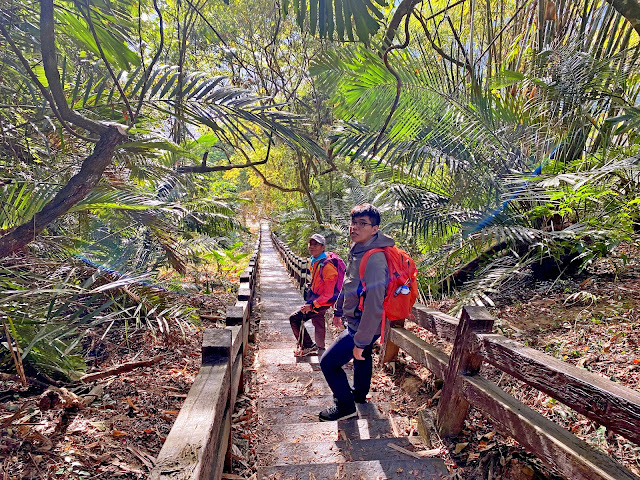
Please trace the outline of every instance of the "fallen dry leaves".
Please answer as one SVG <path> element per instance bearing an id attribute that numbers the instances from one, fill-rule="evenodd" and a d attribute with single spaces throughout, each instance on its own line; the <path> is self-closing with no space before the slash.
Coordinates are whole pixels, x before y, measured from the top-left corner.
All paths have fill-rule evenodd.
<path id="1" fill-rule="evenodd" d="M 94 349 L 87 353 L 94 359 L 95 376 L 84 376 L 95 381 L 49 388 L 34 395 L 23 389 L 20 384 L 4 377 L 0 381 L 0 479 L 41 479 L 78 480 L 96 478 L 129 480 L 146 478 L 176 417 L 200 366 L 201 329 L 194 326 L 183 337 L 177 332 L 153 337 L 147 330 L 127 329 L 114 325 L 100 341 L 107 327 L 90 332 L 87 344 Z M 199 302 L 211 309 L 225 311 L 221 298 L 228 298 L 226 293 L 218 297 L 203 297 Z M 177 297 L 176 301 L 184 302 L 186 297 Z M 99 373 L 109 371 L 111 375 L 103 376 Z"/>

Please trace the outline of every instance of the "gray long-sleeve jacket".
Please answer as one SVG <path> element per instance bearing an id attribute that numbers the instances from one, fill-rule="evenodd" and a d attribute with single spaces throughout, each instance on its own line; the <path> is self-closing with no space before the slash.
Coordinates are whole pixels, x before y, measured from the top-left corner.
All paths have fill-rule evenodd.
<path id="1" fill-rule="evenodd" d="M 368 346 L 376 335 L 380 334 L 382 321 L 383 305 L 388 279 L 388 268 L 384 253 L 378 252 L 371 255 L 367 263 L 364 278 L 367 289 L 362 312 L 358 309 L 360 298 L 361 287 L 359 272 L 360 263 L 366 251 L 375 248 L 390 246 L 395 244 L 394 240 L 379 231 L 370 241 L 363 245 L 354 244 L 350 251 L 343 287 L 335 305 L 336 309 L 335 315 L 344 317 L 349 327 L 357 332 L 354 337 L 355 345 L 361 348 Z"/>

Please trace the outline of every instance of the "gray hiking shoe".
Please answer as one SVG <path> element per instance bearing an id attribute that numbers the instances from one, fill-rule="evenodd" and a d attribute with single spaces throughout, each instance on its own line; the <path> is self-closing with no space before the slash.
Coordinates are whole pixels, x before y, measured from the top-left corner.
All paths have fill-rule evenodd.
<path id="1" fill-rule="evenodd" d="M 316 345 L 312 345 L 312 346 L 296 350 L 296 356 L 303 357 L 305 356 L 316 355 L 318 354 L 318 348 Z"/>

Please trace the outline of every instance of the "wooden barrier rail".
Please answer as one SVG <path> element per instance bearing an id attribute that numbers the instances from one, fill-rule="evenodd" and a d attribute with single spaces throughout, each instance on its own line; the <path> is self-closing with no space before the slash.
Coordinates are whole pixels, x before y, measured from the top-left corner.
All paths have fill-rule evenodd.
<path id="1" fill-rule="evenodd" d="M 295 281 L 297 288 L 302 290 L 307 282 L 310 281 L 310 270 L 308 264 L 308 258 L 301 257 L 292 252 L 289 247 L 280 240 L 272 231 L 271 236 L 273 244 L 283 260 L 284 260 L 285 266 L 289 274 Z"/>
<path id="2" fill-rule="evenodd" d="M 249 266 L 241 273 L 237 300 L 233 306 L 227 307 L 226 318 L 226 328 L 205 329 L 203 336 L 202 353 L 202 365 L 198 373 L 176 420 L 160 452 L 155 466 L 149 476 L 149 480 L 220 480 L 224 466 L 231 467 L 231 419 L 237 395 L 243 391 L 243 358 L 247 348 L 251 307 L 256 285 L 261 236 L 259 231 L 254 252 L 250 257 Z"/>
<path id="3" fill-rule="evenodd" d="M 391 361 L 400 348 L 444 381 L 437 412 L 436 424 L 442 436 L 455 437 L 462 429 L 470 405 L 489 416 L 499 430 L 513 438 L 566 478 L 572 480 L 636 480 L 640 478 L 606 455 L 593 449 L 584 441 L 515 399 L 497 385 L 478 374 L 484 361 L 563 403 L 589 418 L 635 443 L 640 445 L 640 393 L 497 334 L 491 334 L 494 319 L 484 307 L 465 306 L 460 320 L 436 310 L 417 304 L 413 309 L 411 321 L 454 345 L 451 357 L 404 328 L 404 321 L 387 322 L 385 333 L 386 341 L 381 354 L 383 361 Z M 297 257 L 272 233 L 274 244 L 284 259 L 287 267 L 302 288 L 304 273 L 297 264 Z"/>

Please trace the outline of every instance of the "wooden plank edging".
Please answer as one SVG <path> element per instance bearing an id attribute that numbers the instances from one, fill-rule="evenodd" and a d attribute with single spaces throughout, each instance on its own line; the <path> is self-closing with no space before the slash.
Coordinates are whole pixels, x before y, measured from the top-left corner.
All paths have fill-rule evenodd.
<path id="1" fill-rule="evenodd" d="M 228 357 L 231 349 L 231 330 L 207 329 L 216 332 L 217 343 L 203 346 L 204 360 L 185 401 L 159 454 L 155 465 L 149 476 L 150 480 L 200 479 L 208 478 L 208 472 L 216 468 L 218 446 L 211 440 L 218 438 L 227 407 L 231 370 Z"/>
<path id="2" fill-rule="evenodd" d="M 202 365 L 158 456 L 156 463 L 149 475 L 149 480 L 221 480 L 223 468 L 229 459 L 231 419 L 237 394 L 242 390 L 243 366 L 243 356 L 246 350 L 249 326 L 249 318 L 256 282 L 261 240 L 259 232 L 255 251 L 250 260 L 249 266 L 240 276 L 240 287 L 237 303 L 226 310 L 227 329 L 207 329 L 203 332 Z"/>

